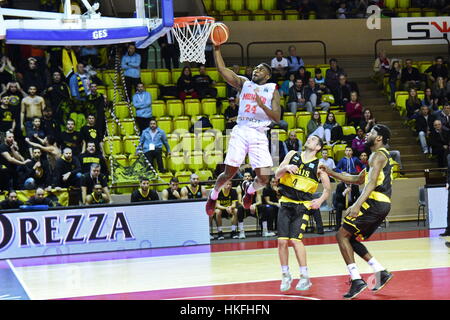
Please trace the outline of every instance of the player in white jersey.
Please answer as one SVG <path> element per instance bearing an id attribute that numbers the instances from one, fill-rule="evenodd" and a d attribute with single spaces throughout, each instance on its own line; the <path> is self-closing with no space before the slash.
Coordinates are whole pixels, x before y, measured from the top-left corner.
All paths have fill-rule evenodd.
<path id="1" fill-rule="evenodd" d="M 214 46 L 214 53 L 217 69 L 226 82 L 240 92 L 239 107 L 237 122 L 232 131 L 225 161 L 225 170 L 217 179 L 216 183 L 208 198 L 206 205 L 206 211 L 209 216 L 213 215 L 217 198 L 221 189 L 225 183 L 233 178 L 244 161 L 247 154 L 249 155 L 250 163 L 257 176 L 254 181 L 243 184 L 244 196 L 242 200 L 244 209 L 248 209 L 251 206 L 254 194 L 267 185 L 273 164 L 272 158 L 269 149 L 269 144 L 266 132 L 272 121 L 279 122 L 281 116 L 280 97 L 275 83 L 266 83 L 271 77 L 272 70 L 270 66 L 264 63 L 257 66 L 253 71 L 251 82 L 245 77 L 238 75 L 226 67 L 220 51 L 220 46 Z"/>

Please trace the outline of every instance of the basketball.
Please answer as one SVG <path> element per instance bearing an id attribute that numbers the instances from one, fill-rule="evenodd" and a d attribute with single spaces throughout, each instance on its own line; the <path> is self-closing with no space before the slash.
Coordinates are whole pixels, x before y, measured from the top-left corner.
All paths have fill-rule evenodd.
<path id="1" fill-rule="evenodd" d="M 212 30 L 210 37 L 213 44 L 217 46 L 222 44 L 226 42 L 228 40 L 229 34 L 229 30 L 227 26 L 225 24 L 221 23 L 215 23 Z"/>

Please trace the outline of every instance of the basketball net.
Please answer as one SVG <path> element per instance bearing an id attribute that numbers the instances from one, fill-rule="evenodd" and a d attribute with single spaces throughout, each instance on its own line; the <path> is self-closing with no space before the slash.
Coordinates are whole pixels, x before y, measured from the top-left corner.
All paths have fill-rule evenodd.
<path id="1" fill-rule="evenodd" d="M 215 22 L 214 18 L 208 17 L 202 17 L 189 17 L 175 18 L 172 32 L 178 42 L 180 50 L 180 62 L 195 62 L 203 64 L 206 62 L 205 53 L 206 44 Z"/>

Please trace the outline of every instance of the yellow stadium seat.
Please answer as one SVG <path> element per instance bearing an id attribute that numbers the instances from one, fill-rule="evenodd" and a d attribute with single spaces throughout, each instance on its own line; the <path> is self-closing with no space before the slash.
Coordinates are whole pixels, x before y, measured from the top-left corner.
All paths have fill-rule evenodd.
<path id="1" fill-rule="evenodd" d="M 204 164 L 205 162 L 207 168 L 212 171 L 214 172 L 215 169 L 218 163 L 223 163 L 224 157 L 223 153 L 220 151 L 212 151 L 210 152 L 206 152 L 204 156 Z"/>
<path id="2" fill-rule="evenodd" d="M 324 94 L 321 99 L 323 102 L 327 102 L 331 104 L 334 104 L 335 102 L 334 96 L 331 94 Z"/>
<path id="3" fill-rule="evenodd" d="M 187 167 L 190 170 L 195 172 L 200 170 L 204 168 L 203 157 L 203 153 L 200 151 L 194 151 L 192 152 L 188 152 L 186 157 Z"/>
<path id="4" fill-rule="evenodd" d="M 110 136 L 116 136 L 118 133 L 118 124 L 113 120 L 109 120 L 107 123 L 107 135 Z"/>
<path id="5" fill-rule="evenodd" d="M 422 12 L 420 8 L 409 8 L 408 11 L 408 16 L 411 17 L 420 17 L 422 16 Z"/>
<path id="6" fill-rule="evenodd" d="M 114 112 L 117 118 L 121 120 L 125 119 L 130 117 L 130 113 L 128 105 L 124 102 L 120 103 L 117 103 L 114 107 Z"/>
<path id="7" fill-rule="evenodd" d="M 235 11 L 239 11 L 244 9 L 244 1 L 240 0 L 229 0 L 229 9 Z"/>
<path id="8" fill-rule="evenodd" d="M 263 10 L 255 10 L 257 11 L 253 11 L 253 20 L 256 21 L 263 21 L 267 20 L 267 12 Z"/>
<path id="9" fill-rule="evenodd" d="M 407 9 L 397 8 L 396 7 L 395 11 L 398 17 L 409 17 L 409 13 Z"/>
<path id="10" fill-rule="evenodd" d="M 155 70 L 154 71 L 154 75 L 156 84 L 165 85 L 171 83 L 171 74 L 170 70 L 166 69 L 157 69 Z"/>
<path id="11" fill-rule="evenodd" d="M 175 117 L 173 121 L 174 128 L 174 131 L 184 130 L 188 132 L 191 126 L 190 118 L 186 116 L 178 116 L 180 117 Z"/>
<path id="12" fill-rule="evenodd" d="M 226 0 L 213 0 L 213 5 L 215 10 L 219 12 L 223 11 L 228 10 L 228 1 Z"/>
<path id="13" fill-rule="evenodd" d="M 184 105 L 182 100 L 176 99 L 166 100 L 166 105 L 167 115 L 173 117 L 183 116 L 184 114 Z"/>
<path id="14" fill-rule="evenodd" d="M 222 150 L 225 154 L 227 152 L 229 143 L 231 136 L 229 135 L 223 135 L 222 138 Z"/>
<path id="15" fill-rule="evenodd" d="M 425 73 L 425 69 L 426 71 L 431 65 L 432 67 L 433 63 L 432 61 L 422 61 L 418 62 L 419 69 L 418 67 L 420 73 Z"/>
<path id="16" fill-rule="evenodd" d="M 202 114 L 202 107 L 201 103 L 199 99 L 186 99 L 184 102 L 185 111 L 185 115 L 187 116 L 194 117 L 198 115 Z"/>
<path id="17" fill-rule="evenodd" d="M 305 65 L 305 68 L 306 72 L 310 72 L 311 76 L 313 77 L 315 76 L 315 72 L 316 66 L 314 65 Z"/>
<path id="18" fill-rule="evenodd" d="M 425 96 L 425 95 L 424 91 L 417 91 L 417 97 L 421 100 L 423 100 Z"/>
<path id="19" fill-rule="evenodd" d="M 283 20 L 284 16 L 282 11 L 280 10 L 270 10 L 269 13 L 270 20 L 277 21 Z"/>
<path id="20" fill-rule="evenodd" d="M 170 117 L 162 117 L 160 118 L 159 118 L 157 123 L 159 128 L 160 128 L 167 134 L 172 133 L 173 129 L 173 125 L 172 120 Z"/>
<path id="21" fill-rule="evenodd" d="M 216 136 L 212 133 L 208 132 L 204 132 L 201 136 L 201 139 L 199 139 L 201 143 L 201 150 L 208 151 L 210 151 L 215 150 L 216 146 Z"/>
<path id="22" fill-rule="evenodd" d="M 141 69 L 141 80 L 144 85 L 150 85 L 154 83 L 154 71 L 152 70 L 147 69 L 143 69 L 142 71 Z"/>
<path id="23" fill-rule="evenodd" d="M 217 97 L 222 98 L 226 98 L 227 94 L 226 93 L 226 84 L 224 83 L 217 83 L 216 82 L 215 87 L 217 90 Z"/>
<path id="24" fill-rule="evenodd" d="M 310 20 L 314 20 L 317 19 L 317 13 L 314 11 L 310 11 L 308 15 L 308 19 Z"/>
<path id="25" fill-rule="evenodd" d="M 406 113 L 406 101 L 408 98 L 408 94 L 399 94 L 398 96 L 397 94 L 396 100 L 395 98 L 397 108 L 399 109 L 401 115 L 407 114 Z"/>
<path id="26" fill-rule="evenodd" d="M 222 115 L 214 115 L 210 117 L 210 121 L 214 129 L 221 130 L 219 131 L 224 131 L 225 129 L 225 117 Z"/>
<path id="27" fill-rule="evenodd" d="M 102 73 L 103 75 L 103 81 L 107 87 L 113 87 L 114 85 L 114 80 L 116 75 L 116 71 L 112 70 L 107 70 Z M 117 82 L 120 82 L 120 77 L 117 77 Z"/>
<path id="28" fill-rule="evenodd" d="M 162 100 L 156 100 L 152 102 L 152 116 L 157 118 L 161 117 L 166 116 L 166 105 L 164 101 Z"/>
<path id="29" fill-rule="evenodd" d="M 218 68 L 206 68 L 207 75 L 210 76 L 213 81 L 218 82 L 220 81 L 220 75 L 217 69 Z"/>
<path id="30" fill-rule="evenodd" d="M 187 170 L 180 171 L 175 173 L 175 177 L 177 177 L 179 179 L 180 183 L 185 184 L 189 182 L 190 182 L 190 177 L 192 174 L 192 172 L 191 171 L 186 169 Z"/>
<path id="31" fill-rule="evenodd" d="M 213 178 L 213 172 L 212 174 L 211 170 L 200 170 L 196 171 L 196 173 L 199 177 L 200 182 L 201 181 L 205 181 L 212 180 Z"/>
<path id="32" fill-rule="evenodd" d="M 207 98 L 209 99 L 203 99 L 202 102 L 202 111 L 201 113 L 208 116 L 211 116 L 218 113 L 217 110 L 217 100 L 212 98 Z"/>
<path id="33" fill-rule="evenodd" d="M 182 71 L 182 68 L 174 68 L 173 70 L 172 68 L 171 74 L 171 78 L 173 83 L 177 83 L 177 81 L 181 75 Z"/>
<path id="34" fill-rule="evenodd" d="M 295 131 L 297 137 L 301 142 L 302 140 L 302 145 L 305 141 L 305 131 L 303 130 L 304 129 L 298 128 L 293 130 Z"/>
<path id="35" fill-rule="evenodd" d="M 238 22 L 239 21 L 250 21 L 251 13 L 249 10 L 241 10 L 237 12 L 236 13 Z"/>
<path id="36" fill-rule="evenodd" d="M 226 10 L 222 12 L 221 13 L 221 20 L 225 22 L 231 21 L 235 21 L 236 16 L 234 11 L 230 10 Z"/>
<path id="37" fill-rule="evenodd" d="M 173 178 L 173 174 L 171 172 L 167 172 L 165 173 L 161 173 L 158 175 L 159 179 L 151 182 L 154 183 L 164 183 L 162 182 L 168 183 L 165 185 L 157 185 L 155 188 L 156 191 L 161 192 L 169 187 L 170 180 Z"/>
<path id="38" fill-rule="evenodd" d="M 285 141 L 288 137 L 288 135 L 286 131 L 282 129 L 272 129 L 271 132 L 271 138 L 280 141 Z"/>
<path id="39" fill-rule="evenodd" d="M 120 130 L 120 134 L 123 136 L 127 136 L 136 135 L 137 133 L 135 130 L 135 122 L 131 119 L 125 119 L 120 122 L 121 125 Z"/>
<path id="40" fill-rule="evenodd" d="M 356 133 L 356 131 L 354 126 L 343 126 L 342 128 L 344 136 L 345 135 L 357 134 Z"/>
<path id="41" fill-rule="evenodd" d="M 336 162 L 343 158 L 345 155 L 345 148 L 348 146 L 345 144 L 337 144 L 333 146 L 333 149 L 334 159 Z"/>
<path id="42" fill-rule="evenodd" d="M 320 64 L 316 65 L 316 68 L 320 68 L 323 76 L 325 79 L 326 73 L 326 72 L 329 68 L 330 70 L 330 65 L 328 64 Z"/>
<path id="43" fill-rule="evenodd" d="M 438 11 L 434 9 L 430 9 L 426 8 L 422 10 L 422 15 L 425 17 L 434 17 L 438 16 Z"/>
<path id="44" fill-rule="evenodd" d="M 320 116 L 321 118 L 321 122 L 322 124 L 325 123 L 328 112 L 326 111 L 319 111 Z"/>
<path id="45" fill-rule="evenodd" d="M 400 95 L 408 95 L 408 91 L 396 91 L 395 94 L 395 99 Z"/>
<path id="46" fill-rule="evenodd" d="M 327 150 L 328 151 L 328 155 L 329 157 L 334 159 L 333 156 L 334 156 L 333 151 L 333 150 L 332 146 L 328 145 L 324 145 L 323 148 L 323 150 Z M 322 158 L 322 155 L 320 151 L 317 155 L 318 155 L 318 158 Z"/>
<path id="47" fill-rule="evenodd" d="M 393 9 L 397 7 L 397 0 L 385 0 L 384 3 L 386 7 L 386 8 Z"/>
<path id="48" fill-rule="evenodd" d="M 195 149 L 196 139 L 195 135 L 192 133 L 186 133 L 180 136 L 181 142 L 181 147 L 183 152 L 193 151 Z"/>
<path id="49" fill-rule="evenodd" d="M 115 136 L 111 136 L 109 137 L 105 137 L 104 140 L 104 151 L 106 155 L 115 155 L 122 154 L 123 152 L 123 147 L 121 137 Z"/>
<path id="50" fill-rule="evenodd" d="M 335 117 L 336 121 L 339 125 L 344 126 L 346 123 L 346 113 L 341 111 L 337 111 L 339 112 L 334 112 Z"/>
<path id="51" fill-rule="evenodd" d="M 402 9 L 409 8 L 410 8 L 411 3 L 410 2 L 412 1 L 408 0 L 397 0 L 397 7 L 400 8 L 404 8 Z"/>
<path id="52" fill-rule="evenodd" d="M 97 86 L 97 92 L 103 94 L 105 96 L 107 96 L 107 88 L 104 86 Z"/>
<path id="53" fill-rule="evenodd" d="M 297 122 L 297 128 L 302 128 L 306 133 L 307 129 L 307 125 L 309 121 L 310 119 L 311 121 L 311 113 L 306 111 L 296 112 Z"/>
<path id="54" fill-rule="evenodd" d="M 173 152 L 169 158 L 168 156 L 168 163 L 167 165 L 169 170 L 173 172 L 183 172 L 181 171 L 185 170 L 185 158 L 183 154 L 179 152 Z"/>
<path id="55" fill-rule="evenodd" d="M 277 9 L 277 0 L 261 0 L 261 8 L 268 11 Z"/>
<path id="56" fill-rule="evenodd" d="M 171 152 L 176 152 L 181 151 L 182 147 L 180 143 L 180 138 L 178 134 L 170 134 L 170 133 L 166 135 L 168 140 L 168 143 L 170 147 Z"/>
<path id="57" fill-rule="evenodd" d="M 255 11 L 260 9 L 261 7 L 261 0 L 246 0 L 246 9 L 251 11 Z"/>
<path id="58" fill-rule="evenodd" d="M 205 8 L 208 12 L 212 10 L 213 8 L 213 1 L 211 0 L 203 0 L 203 5 L 204 3 Z"/>
<path id="59" fill-rule="evenodd" d="M 295 128 L 296 124 L 296 119 L 294 114 L 290 112 L 284 112 L 283 116 L 283 120 L 287 122 L 289 130 Z"/>
<path id="60" fill-rule="evenodd" d="M 124 150 L 123 150 L 125 154 L 135 154 L 137 146 L 139 145 L 139 136 L 127 136 L 129 137 L 124 137 L 123 142 L 123 146 Z"/>
<path id="61" fill-rule="evenodd" d="M 286 20 L 298 20 L 299 18 L 299 14 L 297 10 L 285 10 L 285 14 Z"/>
<path id="62" fill-rule="evenodd" d="M 145 90 L 151 94 L 152 100 L 153 101 L 157 100 L 159 97 L 160 90 L 158 85 L 147 85 L 145 88 Z"/>
<path id="63" fill-rule="evenodd" d="M 117 90 L 114 89 L 114 87 L 108 87 L 107 92 L 107 97 L 108 101 L 115 102 L 115 103 L 123 101 L 126 101 L 123 99 L 126 99 L 124 89 L 123 91 L 123 87 L 117 87 Z"/>

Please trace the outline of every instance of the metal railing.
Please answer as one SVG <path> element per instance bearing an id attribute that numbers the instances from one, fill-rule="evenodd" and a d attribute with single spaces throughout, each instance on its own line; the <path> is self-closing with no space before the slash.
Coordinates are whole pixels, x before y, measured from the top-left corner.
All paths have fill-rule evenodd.
<path id="1" fill-rule="evenodd" d="M 447 43 L 448 59 L 450 59 L 450 42 L 448 38 L 442 37 L 430 37 L 428 38 L 424 37 L 422 38 L 385 38 L 376 40 L 374 46 L 374 58 L 376 59 L 378 56 L 378 45 L 380 42 L 395 41 L 403 41 L 422 40 L 445 40 Z M 441 44 L 431 44 L 434 45 L 443 45 Z"/>

